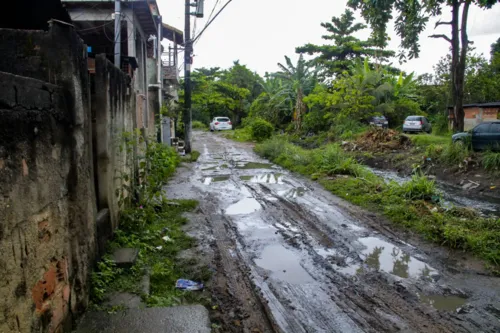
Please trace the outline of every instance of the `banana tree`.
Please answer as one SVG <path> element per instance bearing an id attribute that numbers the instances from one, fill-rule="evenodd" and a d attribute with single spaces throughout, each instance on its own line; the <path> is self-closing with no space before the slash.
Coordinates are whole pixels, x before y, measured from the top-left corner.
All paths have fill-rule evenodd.
<path id="1" fill-rule="evenodd" d="M 308 66 L 304 58 L 301 54 L 296 65 L 294 65 L 289 57 L 285 56 L 286 66 L 278 62 L 278 66 L 282 70 L 274 74 L 274 76 L 283 80 L 283 88 L 280 93 L 280 95 L 287 95 L 295 104 L 293 112 L 296 132 L 301 129 L 303 115 L 304 115 L 307 109 L 304 99 L 313 89 L 317 81 L 317 70 Z"/>

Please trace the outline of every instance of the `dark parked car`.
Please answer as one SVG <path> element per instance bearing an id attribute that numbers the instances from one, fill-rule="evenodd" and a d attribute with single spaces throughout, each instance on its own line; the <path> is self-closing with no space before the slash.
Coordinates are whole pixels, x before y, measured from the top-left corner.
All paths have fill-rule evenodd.
<path id="1" fill-rule="evenodd" d="M 453 143 L 459 142 L 466 143 L 470 142 L 474 150 L 484 150 L 489 149 L 493 150 L 500 151 L 500 121 L 494 121 L 492 122 L 488 122 L 482 123 L 478 125 L 471 130 L 467 132 L 457 133 L 452 136 Z"/>
<path id="2" fill-rule="evenodd" d="M 386 117 L 384 116 L 373 116 L 368 121 L 370 125 L 384 128 L 388 128 L 388 121 Z"/>
<path id="3" fill-rule="evenodd" d="M 408 116 L 405 120 L 403 126 L 403 133 L 416 132 L 425 132 L 430 134 L 432 131 L 432 126 L 425 116 Z"/>

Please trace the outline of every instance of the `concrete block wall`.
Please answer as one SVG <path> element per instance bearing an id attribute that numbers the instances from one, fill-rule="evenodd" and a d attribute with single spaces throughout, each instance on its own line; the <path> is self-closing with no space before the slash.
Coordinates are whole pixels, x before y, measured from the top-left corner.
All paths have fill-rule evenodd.
<path id="1" fill-rule="evenodd" d="M 0 29 L 0 126 L 0 277 L 0 332 L 70 332 L 72 318 L 84 311 L 88 304 L 90 275 L 96 251 L 96 203 L 93 178 L 89 80 L 87 70 L 86 48 L 71 26 L 55 23 L 48 32 Z"/>
<path id="2" fill-rule="evenodd" d="M 111 231 L 118 226 L 119 204 L 119 199 L 116 195 L 116 189 L 122 189 L 124 184 L 129 185 L 134 179 L 135 167 L 134 163 L 136 151 L 130 144 L 125 144 L 125 136 L 135 134 L 134 130 L 137 126 L 136 121 L 136 97 L 131 88 L 128 77 L 120 70 L 107 60 L 105 55 L 97 55 L 96 60 L 95 89 L 92 101 L 92 107 L 95 111 L 94 135 L 96 136 L 96 167 L 98 210 L 109 209 L 109 226 L 98 226 L 104 230 Z M 100 234 L 99 244 L 103 244 L 111 235 Z"/>

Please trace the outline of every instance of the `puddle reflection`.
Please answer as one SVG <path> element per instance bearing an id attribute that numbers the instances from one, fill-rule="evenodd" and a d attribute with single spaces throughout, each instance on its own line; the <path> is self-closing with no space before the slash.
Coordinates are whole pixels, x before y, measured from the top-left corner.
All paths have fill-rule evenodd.
<path id="1" fill-rule="evenodd" d="M 402 278 L 417 277 L 427 277 L 436 272 L 435 270 L 423 262 L 415 258 L 404 252 L 399 248 L 376 237 L 359 238 L 359 241 L 367 248 L 362 252 L 365 256 L 364 264 L 371 269 L 384 271 Z M 363 266 L 358 269 L 362 270 Z"/>
<path id="2" fill-rule="evenodd" d="M 205 177 L 203 180 L 203 184 L 205 185 L 209 185 L 214 182 L 220 182 L 229 180 L 230 176 L 216 176 L 212 177 Z"/>
<path id="3" fill-rule="evenodd" d="M 300 265 L 300 258 L 292 251 L 280 245 L 271 245 L 265 247 L 259 258 L 255 260 L 256 265 L 272 272 L 271 276 L 290 283 L 306 283 L 314 281 L 307 271 Z"/>
<path id="4" fill-rule="evenodd" d="M 260 183 L 279 184 L 283 184 L 282 179 L 283 175 L 278 173 L 265 173 L 267 174 L 262 174 L 251 176 L 240 176 L 240 179 L 244 181 L 248 181 L 254 183 Z"/>
<path id="5" fill-rule="evenodd" d="M 247 162 L 245 163 L 238 163 L 236 167 L 238 169 L 270 169 L 274 166 L 272 164 L 266 163 L 251 162 Z"/>
<path id="6" fill-rule="evenodd" d="M 228 207 L 225 211 L 226 214 L 231 215 L 240 215 L 249 214 L 259 210 L 262 208 L 258 201 L 256 199 L 252 198 L 246 198 Z"/>
<path id="7" fill-rule="evenodd" d="M 466 298 L 453 295 L 448 296 L 438 295 L 421 295 L 417 294 L 421 302 L 429 305 L 438 310 L 453 311 L 457 310 L 458 308 L 462 306 L 467 302 Z"/>
<path id="8" fill-rule="evenodd" d="M 287 198 L 295 198 L 304 196 L 306 189 L 303 187 L 296 187 L 298 188 L 293 188 L 288 190 L 279 192 L 279 195 L 284 197 Z"/>

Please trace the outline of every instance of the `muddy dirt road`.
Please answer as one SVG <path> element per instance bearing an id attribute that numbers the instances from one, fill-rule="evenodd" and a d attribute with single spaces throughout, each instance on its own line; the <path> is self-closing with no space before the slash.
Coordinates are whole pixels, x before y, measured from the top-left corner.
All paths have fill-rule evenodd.
<path id="1" fill-rule="evenodd" d="M 500 332 L 500 279 L 478 273 L 481 269 L 457 255 L 390 230 L 385 222 L 377 217 L 345 202 L 324 190 L 317 184 L 266 162 L 254 154 L 250 145 L 232 142 L 216 134 L 195 132 L 194 148 L 202 153 L 197 163 L 181 168 L 166 190 L 170 198 L 193 198 L 200 201 L 199 228 L 194 234 L 207 256 L 211 256 L 216 271 L 213 284 L 214 296 L 220 304 L 225 331 L 233 332 Z"/>

